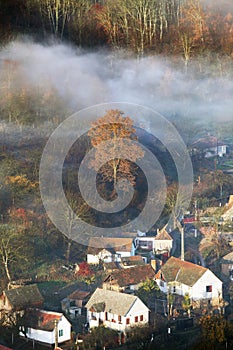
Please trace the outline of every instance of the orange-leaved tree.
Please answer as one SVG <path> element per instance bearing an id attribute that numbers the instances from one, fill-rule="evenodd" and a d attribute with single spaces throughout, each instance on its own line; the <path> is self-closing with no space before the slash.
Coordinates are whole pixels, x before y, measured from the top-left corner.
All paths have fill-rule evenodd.
<path id="1" fill-rule="evenodd" d="M 94 122 L 88 134 L 90 138 L 92 146 L 95 148 L 95 156 L 90 163 L 90 166 L 101 174 L 105 182 L 113 182 L 115 191 L 115 186 L 120 179 L 127 179 L 134 186 L 136 178 L 135 166 L 132 164 L 144 156 L 144 152 L 140 145 L 133 143 L 129 147 L 125 140 L 137 140 L 136 131 L 133 124 L 133 120 L 129 117 L 125 117 L 123 112 L 117 109 L 107 110 L 105 115 Z M 123 152 L 128 155 L 128 159 L 117 158 L 114 156 L 118 150 Z M 100 160 L 104 164 L 99 170 L 99 164 Z M 108 146 L 104 143 L 104 141 L 108 141 Z"/>

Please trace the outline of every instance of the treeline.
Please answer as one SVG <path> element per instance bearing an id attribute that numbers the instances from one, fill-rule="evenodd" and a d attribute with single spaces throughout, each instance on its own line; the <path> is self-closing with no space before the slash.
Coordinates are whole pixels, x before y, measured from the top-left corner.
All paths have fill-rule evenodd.
<path id="1" fill-rule="evenodd" d="M 233 39 L 232 35 L 233 25 L 233 7 L 230 0 L 225 0 L 218 4 L 214 1 L 194 0 L 74 0 L 27 0 L 23 1 L 17 0 L 0 0 L 1 41 L 14 37 L 15 33 L 34 34 L 41 38 L 51 35 L 61 39 L 69 40 L 80 46 L 89 46 L 108 45 L 115 48 L 121 47 L 131 49 L 141 56 L 144 52 L 151 51 L 160 52 L 168 54 L 182 54 L 187 62 L 192 54 L 201 53 L 205 50 L 211 50 L 231 55 L 233 51 Z"/>

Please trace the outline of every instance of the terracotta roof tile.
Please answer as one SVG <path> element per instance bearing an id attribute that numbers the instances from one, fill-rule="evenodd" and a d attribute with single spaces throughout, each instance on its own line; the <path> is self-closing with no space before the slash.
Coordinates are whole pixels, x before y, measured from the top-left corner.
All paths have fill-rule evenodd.
<path id="1" fill-rule="evenodd" d="M 90 292 L 77 290 L 78 291 L 75 291 L 68 296 L 69 299 L 80 300 L 82 300 L 86 298 L 90 295 Z"/>
<path id="2" fill-rule="evenodd" d="M 122 264 L 125 266 L 129 266 L 127 267 L 138 265 L 145 265 L 145 263 L 142 257 L 143 256 L 137 255 L 136 256 L 124 257 L 121 258 Z"/>
<path id="3" fill-rule="evenodd" d="M 198 280 L 208 269 L 204 267 L 191 263 L 192 262 L 183 261 L 177 258 L 173 257 L 171 257 L 162 267 L 157 276 L 159 275 L 161 271 L 164 278 L 166 282 L 171 282 L 176 281 L 189 286 L 193 286 Z"/>
<path id="4" fill-rule="evenodd" d="M 113 271 L 105 278 L 104 283 L 107 283 L 111 281 L 111 285 L 115 284 L 121 287 L 126 287 L 130 285 L 133 285 L 138 284 L 144 281 L 148 278 L 152 279 L 155 278 L 155 273 L 152 267 L 148 264 L 144 264 L 144 265 L 137 266 L 126 269 L 118 270 Z"/>
<path id="5" fill-rule="evenodd" d="M 62 313 L 53 312 L 49 311 L 34 309 L 30 309 L 25 312 L 25 313 L 22 319 L 24 325 L 30 327 L 34 329 L 38 329 L 42 330 L 51 331 L 54 329 L 55 325 L 55 320 L 59 321 L 63 315 Z"/>

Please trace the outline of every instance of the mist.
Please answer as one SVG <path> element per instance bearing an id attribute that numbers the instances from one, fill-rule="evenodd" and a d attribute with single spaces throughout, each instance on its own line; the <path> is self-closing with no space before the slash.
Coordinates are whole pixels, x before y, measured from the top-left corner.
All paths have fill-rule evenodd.
<path id="1" fill-rule="evenodd" d="M 27 85 L 44 89 L 51 87 L 55 90 L 59 98 L 65 101 L 71 114 L 85 108 L 97 104 L 109 102 L 123 102 L 139 104 L 154 109 L 175 123 L 181 120 L 186 120 L 188 125 L 197 124 L 207 128 L 211 125 L 232 121 L 233 101 L 232 60 L 226 57 L 222 59 L 210 57 L 191 59 L 187 72 L 182 57 L 169 58 L 162 56 L 148 56 L 138 60 L 125 51 L 85 51 L 68 45 L 55 43 L 48 45 L 37 44 L 27 39 L 25 40 L 12 42 L 0 51 L 0 60 L 1 88 L 3 89 L 4 62 L 8 61 L 17 62 L 17 74 L 12 75 L 12 88 Z M 144 121 L 147 129 L 149 129 L 150 120 Z M 69 115 L 63 115 L 65 119 Z"/>

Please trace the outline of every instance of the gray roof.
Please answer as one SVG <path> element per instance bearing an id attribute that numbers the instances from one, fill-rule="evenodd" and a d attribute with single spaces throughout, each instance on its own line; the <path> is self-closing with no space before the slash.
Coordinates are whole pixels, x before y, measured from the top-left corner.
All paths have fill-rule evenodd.
<path id="1" fill-rule="evenodd" d="M 129 238 L 109 237 L 91 237 L 89 240 L 88 248 L 87 253 L 89 254 L 96 255 L 101 251 L 104 249 L 108 250 L 112 253 L 116 253 L 118 251 L 125 252 L 129 252 L 131 251 L 134 240 L 133 238 Z"/>
<path id="2" fill-rule="evenodd" d="M 13 308 L 18 309 L 22 309 L 30 307 L 35 307 L 42 306 L 44 301 L 44 300 L 36 284 L 31 284 L 33 285 L 28 285 L 12 289 L 5 291 L 5 294 L 9 300 Z"/>
<path id="3" fill-rule="evenodd" d="M 139 300 L 142 302 L 138 297 L 131 295 L 123 293 L 97 288 L 90 299 L 86 305 L 86 309 L 96 311 L 98 310 L 103 311 L 112 313 L 117 315 L 126 316 L 129 311 L 137 300 Z M 146 308 L 148 307 L 142 303 L 145 307 Z M 100 309 L 100 304 L 101 306 L 101 310 Z"/>

